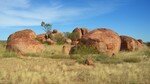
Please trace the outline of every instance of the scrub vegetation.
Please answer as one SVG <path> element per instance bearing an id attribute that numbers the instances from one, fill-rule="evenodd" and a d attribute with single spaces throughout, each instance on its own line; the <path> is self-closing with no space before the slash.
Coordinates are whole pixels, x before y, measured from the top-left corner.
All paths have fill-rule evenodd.
<path id="1" fill-rule="evenodd" d="M 45 45 L 46 47 L 46 51 L 42 53 L 32 54 L 28 54 L 25 56 L 20 56 L 13 52 L 9 52 L 5 50 L 6 44 L 5 42 L 0 42 L 0 83 L 9 84 L 123 84 L 150 84 L 150 50 L 149 48 L 145 46 L 145 48 L 141 50 L 132 52 L 121 52 L 116 55 L 117 56 L 109 57 L 102 54 L 86 54 L 89 50 L 84 47 L 83 51 L 85 52 L 83 53 L 79 53 L 75 55 L 66 55 L 62 53 L 62 46 L 64 45 Z M 85 59 L 89 56 L 93 58 L 94 62 L 94 66 L 89 66 L 84 64 Z"/>

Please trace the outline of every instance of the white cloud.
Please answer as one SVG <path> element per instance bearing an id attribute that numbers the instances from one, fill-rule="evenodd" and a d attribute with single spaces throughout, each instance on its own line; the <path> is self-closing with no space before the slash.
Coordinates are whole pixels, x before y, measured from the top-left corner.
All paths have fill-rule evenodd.
<path id="1" fill-rule="evenodd" d="M 85 7 L 67 7 L 65 6 L 66 4 L 61 3 L 57 1 L 56 3 L 56 0 L 48 4 L 42 5 L 41 4 L 35 7 L 33 3 L 33 1 L 27 0 L 1 0 L 0 3 L 0 19 L 1 17 L 0 23 L 1 27 L 2 25 L 6 26 L 27 25 L 39 25 L 39 24 L 42 20 L 54 23 L 56 22 L 60 22 L 71 21 L 75 19 L 79 19 L 90 16 L 98 15 L 110 12 L 114 10 L 118 4 L 117 5 L 114 1 L 113 3 L 107 2 L 94 2 L 93 0 L 92 4 L 90 1 L 89 3 L 87 2 Z"/>
<path id="2" fill-rule="evenodd" d="M 16 8 L 25 8 L 29 7 L 29 0 L 1 0 L 0 3 L 0 10 L 6 10 Z"/>

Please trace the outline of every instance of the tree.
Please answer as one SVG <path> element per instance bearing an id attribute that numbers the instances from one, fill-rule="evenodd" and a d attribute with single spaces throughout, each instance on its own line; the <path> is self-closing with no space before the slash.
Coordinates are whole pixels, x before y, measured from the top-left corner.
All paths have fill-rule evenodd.
<path id="1" fill-rule="evenodd" d="M 45 37 L 48 38 L 48 35 L 50 31 L 51 33 L 52 25 L 53 24 L 46 23 L 42 21 L 41 24 L 41 26 L 45 29 L 43 29 L 46 33 Z"/>

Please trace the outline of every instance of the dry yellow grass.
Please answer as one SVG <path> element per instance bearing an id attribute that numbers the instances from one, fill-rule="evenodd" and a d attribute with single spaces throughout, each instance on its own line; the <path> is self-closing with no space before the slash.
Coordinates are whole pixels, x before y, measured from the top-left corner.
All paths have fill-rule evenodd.
<path id="1" fill-rule="evenodd" d="M 6 56 L 10 52 L 5 52 L 4 46 L 0 44 L 0 83 L 11 84 L 150 84 L 150 56 L 149 51 L 150 51 L 147 47 L 147 49 L 136 52 L 122 52 L 115 57 L 119 60 L 128 59 L 129 59 L 133 57 L 141 60 L 137 62 L 133 62 L 131 61 L 136 59 L 132 59 L 126 62 L 124 60 L 123 62 L 114 64 L 115 63 L 104 63 L 100 61 L 96 61 L 94 66 L 89 66 L 81 64 L 72 59 L 68 56 L 65 57 L 65 60 L 63 56 L 66 56 L 61 52 L 62 46 L 63 45 L 47 46 L 47 51 L 43 53 L 37 55 L 37 54 L 33 54 L 28 57 L 23 59 L 21 58 L 11 56 L 12 54 L 8 57 L 3 56 L 4 52 Z M 31 57 L 35 55 L 36 55 L 38 56 L 36 57 Z M 58 59 L 55 59 L 55 55 L 56 57 Z"/>

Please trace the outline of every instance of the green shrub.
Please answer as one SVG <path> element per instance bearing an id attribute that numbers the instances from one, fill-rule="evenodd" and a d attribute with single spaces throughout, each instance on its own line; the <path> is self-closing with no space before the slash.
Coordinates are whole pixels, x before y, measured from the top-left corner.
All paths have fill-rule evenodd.
<path id="1" fill-rule="evenodd" d="M 41 54 L 35 53 L 28 53 L 26 54 L 25 55 L 25 56 L 34 57 L 40 57 Z"/>
<path id="2" fill-rule="evenodd" d="M 74 32 L 70 33 L 71 32 L 66 32 L 64 33 L 65 37 L 66 37 L 74 41 L 74 40 L 78 40 L 79 38 L 79 34 Z"/>
<path id="3" fill-rule="evenodd" d="M 92 46 L 80 45 L 81 46 L 76 46 L 73 48 L 72 49 L 70 52 L 72 53 L 70 54 L 79 54 L 83 55 L 92 54 L 98 54 L 99 52 L 93 47 Z"/>
<path id="4" fill-rule="evenodd" d="M 82 46 L 75 46 L 71 51 L 71 55 L 72 53 L 71 58 L 75 59 L 80 63 L 84 63 L 87 58 L 90 57 L 95 61 L 98 61 L 102 63 L 109 64 L 115 64 L 124 62 L 120 59 L 115 57 L 111 57 L 105 54 L 101 53 L 100 53 L 93 47 L 88 47 L 84 45 L 80 45 Z"/>
<path id="5" fill-rule="evenodd" d="M 65 38 L 61 33 L 59 34 L 57 34 L 53 35 L 49 34 L 49 38 L 54 41 L 59 45 L 64 44 L 66 39 Z"/>
<path id="6" fill-rule="evenodd" d="M 75 54 L 70 56 L 72 57 L 70 58 L 77 60 L 78 63 L 80 63 L 84 64 L 86 59 L 90 57 L 91 58 L 92 58 L 95 63 L 96 61 L 104 64 L 114 64 L 123 63 L 123 60 L 120 59 L 116 57 L 110 57 L 104 54 L 99 54 L 87 55 Z"/>
<path id="7" fill-rule="evenodd" d="M 137 57 L 131 57 L 123 59 L 124 62 L 135 63 L 141 62 L 141 59 Z"/>
<path id="8" fill-rule="evenodd" d="M 53 55 L 51 56 L 50 57 L 50 58 L 55 59 L 69 59 L 70 57 L 66 55 Z"/>

